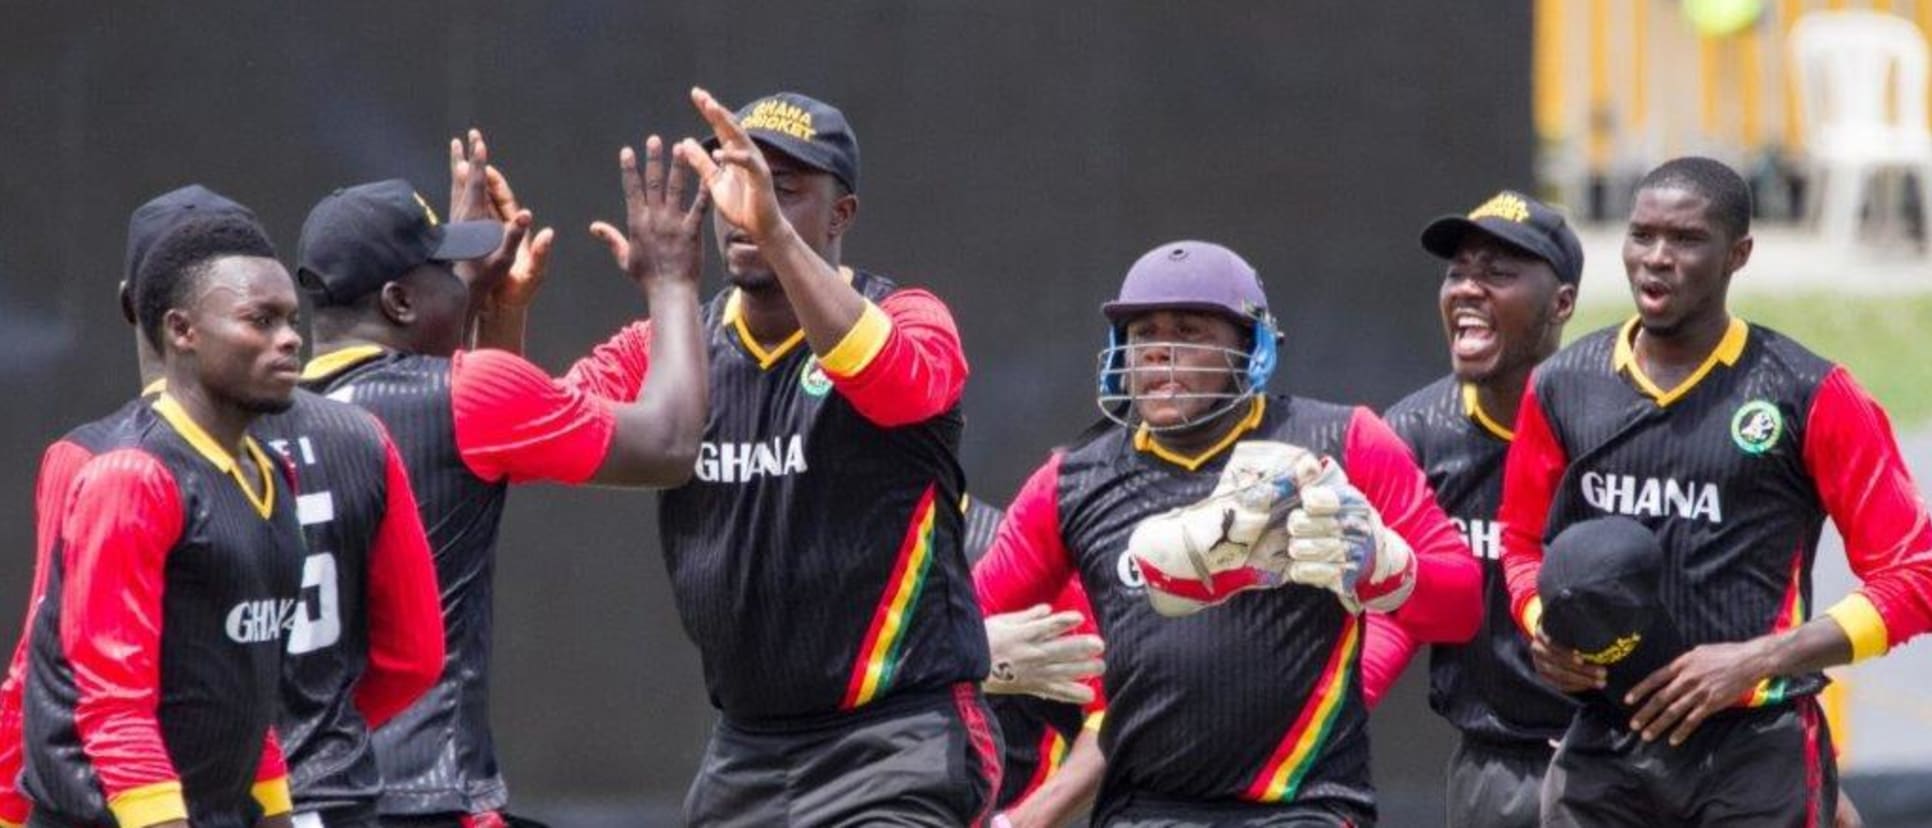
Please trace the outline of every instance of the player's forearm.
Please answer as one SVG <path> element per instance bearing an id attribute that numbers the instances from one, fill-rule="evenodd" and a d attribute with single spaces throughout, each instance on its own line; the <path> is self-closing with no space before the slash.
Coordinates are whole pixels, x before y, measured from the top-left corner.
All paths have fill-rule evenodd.
<path id="1" fill-rule="evenodd" d="M 693 474 L 709 401 L 707 365 L 695 286 L 668 282 L 654 282 L 647 287 L 652 326 L 651 367 L 634 402 L 618 409 L 618 433 L 610 448 L 620 462 L 607 462 L 596 478 L 600 481 L 652 486 L 677 486 L 687 481 Z"/>
<path id="2" fill-rule="evenodd" d="M 1830 615 L 1811 620 L 1791 631 L 1763 636 L 1756 639 L 1757 673 L 1761 678 L 1801 675 L 1852 662 L 1853 653 L 1852 642 L 1844 628 Z"/>
<path id="3" fill-rule="evenodd" d="M 528 308 L 523 306 L 507 306 L 490 301 L 477 316 L 474 337 L 474 348 L 494 348 L 521 355 L 525 352 L 528 314 Z"/>
<path id="4" fill-rule="evenodd" d="M 1090 809 L 1097 795 L 1105 768 L 1105 760 L 1098 746 L 1096 729 L 1083 729 L 1069 750 L 1061 766 L 1041 784 L 1039 788 L 1005 814 L 1013 828 L 1053 828 L 1066 825 Z"/>
<path id="5" fill-rule="evenodd" d="M 864 297 L 840 276 L 838 270 L 807 245 L 786 222 L 771 238 L 758 241 L 761 251 L 777 276 L 812 351 L 822 357 L 832 351 L 858 323 L 868 304 Z"/>

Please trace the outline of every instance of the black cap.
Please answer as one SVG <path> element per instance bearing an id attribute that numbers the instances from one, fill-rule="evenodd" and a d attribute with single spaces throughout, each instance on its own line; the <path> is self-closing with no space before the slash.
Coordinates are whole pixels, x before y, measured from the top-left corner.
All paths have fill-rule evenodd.
<path id="1" fill-rule="evenodd" d="M 374 290 L 429 261 L 455 262 L 481 258 L 498 249 L 504 234 L 504 225 L 495 221 L 470 221 L 445 224 L 407 181 L 392 179 L 335 190 L 313 208 L 303 226 L 297 252 L 298 277 L 305 289 L 318 294 L 319 303 L 344 304 Z"/>
<path id="2" fill-rule="evenodd" d="M 129 218 L 125 278 L 129 295 L 136 295 L 136 278 L 147 255 L 157 241 L 169 232 L 184 223 L 201 216 L 227 214 L 240 215 L 252 220 L 257 218 L 252 210 L 199 184 L 190 184 L 165 193 L 137 207 Z"/>
<path id="3" fill-rule="evenodd" d="M 1624 694 L 1656 670 L 1665 666 L 1688 649 L 1661 602 L 1660 583 L 1665 555 L 1654 533 L 1633 519 L 1612 516 L 1583 521 L 1564 530 L 1549 544 L 1537 581 L 1542 603 L 1541 629 L 1551 641 L 1578 651 L 1585 661 L 1607 668 L 1606 701 L 1621 708 Z"/>
<path id="4" fill-rule="evenodd" d="M 1585 257 L 1578 237 L 1559 210 L 1514 191 L 1504 190 L 1464 216 L 1446 215 L 1433 221 L 1422 231 L 1421 242 L 1425 250 L 1443 259 L 1453 258 L 1468 232 L 1479 231 L 1503 241 L 1549 263 L 1560 282 L 1575 285 L 1580 282 Z"/>
<path id="5" fill-rule="evenodd" d="M 754 141 L 784 154 L 808 166 L 834 176 L 851 192 L 858 192 L 859 150 L 857 139 L 845 117 L 837 108 L 805 95 L 791 92 L 779 92 L 754 101 L 738 111 L 733 117 Z M 715 136 L 702 143 L 707 150 L 716 148 L 720 143 Z"/>

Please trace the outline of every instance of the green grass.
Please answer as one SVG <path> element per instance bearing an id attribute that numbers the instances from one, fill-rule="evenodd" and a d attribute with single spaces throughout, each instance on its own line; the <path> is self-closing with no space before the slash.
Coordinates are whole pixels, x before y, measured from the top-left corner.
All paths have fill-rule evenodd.
<path id="1" fill-rule="evenodd" d="M 1815 352 L 1846 365 L 1862 385 L 1887 407 L 1896 429 L 1903 431 L 1932 424 L 1932 319 L 1932 293 L 1880 296 L 1853 296 L 1819 293 L 1781 296 L 1733 296 L 1730 304 L 1733 313 L 1791 336 Z M 1581 306 L 1565 332 L 1569 339 L 1628 318 L 1634 312 L 1627 302 Z"/>

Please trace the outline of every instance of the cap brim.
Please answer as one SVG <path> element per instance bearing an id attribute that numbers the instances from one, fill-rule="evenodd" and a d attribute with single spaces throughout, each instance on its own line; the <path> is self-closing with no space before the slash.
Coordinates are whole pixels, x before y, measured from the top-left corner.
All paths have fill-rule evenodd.
<path id="1" fill-rule="evenodd" d="M 774 150 L 812 169 L 834 176 L 838 175 L 830 157 L 830 151 L 816 144 L 782 133 L 763 130 L 748 131 L 749 138 L 766 150 Z M 720 142 L 715 135 L 701 142 L 701 146 L 708 152 L 719 147 Z M 847 186 L 851 187 L 851 182 L 846 182 Z"/>
<path id="2" fill-rule="evenodd" d="M 463 221 L 441 226 L 442 238 L 429 257 L 432 261 L 465 261 L 485 257 L 499 248 L 505 233 L 504 225 L 494 221 Z"/>
<path id="3" fill-rule="evenodd" d="M 1480 233 L 1501 241 L 1555 267 L 1562 257 L 1551 245 L 1547 238 L 1528 226 L 1499 219 L 1494 221 L 1474 220 L 1458 215 L 1444 215 L 1427 225 L 1421 235 L 1421 244 L 1426 251 L 1445 260 L 1453 258 L 1470 232 Z"/>

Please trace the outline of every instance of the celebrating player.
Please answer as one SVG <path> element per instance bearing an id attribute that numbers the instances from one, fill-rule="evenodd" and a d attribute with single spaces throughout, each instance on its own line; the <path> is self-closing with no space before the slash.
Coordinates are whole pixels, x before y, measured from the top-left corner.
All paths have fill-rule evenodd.
<path id="1" fill-rule="evenodd" d="M 1083 582 L 1110 648 L 1104 683 L 1109 706 L 1098 739 L 1106 760 L 1094 825 L 1175 825 L 1273 818 L 1334 826 L 1372 821 L 1376 806 L 1368 777 L 1366 718 L 1357 679 L 1364 603 L 1392 611 L 1421 636 L 1464 640 L 1477 628 L 1479 573 L 1399 439 L 1368 410 L 1265 393 L 1278 339 L 1256 271 L 1226 247 L 1199 242 L 1172 242 L 1153 249 L 1130 268 L 1118 299 L 1103 307 L 1113 332 L 1101 362 L 1101 403 L 1110 419 L 1052 456 L 1022 487 L 976 580 L 982 605 L 993 612 L 1049 599 L 1071 577 Z M 1280 557 L 1261 556 L 1255 529 L 1271 516 L 1239 505 L 1256 490 L 1222 486 L 1232 468 L 1262 454 L 1280 460 L 1268 472 L 1319 471 L 1322 482 L 1301 491 L 1304 507 L 1289 514 L 1290 537 L 1279 539 Z M 1223 552 L 1242 533 L 1257 551 L 1256 566 L 1229 568 Z M 1197 560 L 1150 573 L 1150 556 L 1179 548 Z M 1243 595 L 1233 591 L 1261 584 L 1279 587 Z M 1221 605 L 1184 617 L 1166 617 L 1212 603 Z M 1275 476 L 1261 475 L 1266 492 L 1275 492 Z"/>
<path id="2" fill-rule="evenodd" d="M 1541 636 L 1536 581 L 1544 543 L 1578 521 L 1606 514 L 1631 516 L 1656 532 L 1665 551 L 1661 602 L 1691 649 L 1609 703 L 1586 703 L 1562 741 L 1544 784 L 1545 825 L 1653 825 L 1665 822 L 1827 825 L 1838 793 L 1831 740 L 1814 695 L 1826 682 L 1821 669 L 1879 655 L 1932 626 L 1932 522 L 1901 459 L 1886 415 L 1845 370 L 1774 331 L 1733 318 L 1725 307 L 1730 280 L 1752 255 L 1750 191 L 1741 177 L 1720 162 L 1695 157 L 1672 160 L 1651 171 L 1638 186 L 1622 253 L 1638 315 L 1625 324 L 1589 335 L 1539 365 L 1517 416 L 1517 439 L 1509 451 L 1502 508 L 1505 569 L 1515 618 L 1534 639 L 1531 652 L 1537 671 L 1566 692 L 1602 688 L 1606 671 Z M 1825 518 L 1839 527 L 1860 588 L 1814 619 L 1810 568 Z"/>
<path id="3" fill-rule="evenodd" d="M 1503 191 L 1464 216 L 1444 216 L 1423 230 L 1422 247 L 1449 262 L 1437 301 L 1449 345 L 1452 373 L 1397 402 L 1383 416 L 1416 456 L 1440 504 L 1458 526 L 1483 570 L 1483 625 L 1470 643 L 1433 645 L 1430 662 L 1430 705 L 1462 734 L 1447 773 L 1448 824 L 1454 828 L 1507 828 L 1539 825 L 1539 794 L 1554 745 L 1569 724 L 1574 704 L 1539 678 L 1531 664 L 1527 644 L 1511 619 L 1499 556 L 1503 460 L 1513 438 L 1515 414 L 1533 367 L 1558 349 L 1562 327 L 1573 312 L 1584 259 L 1580 242 L 1560 212 L 1516 192 Z M 1370 615 L 1369 640 L 1389 639 L 1394 646 L 1372 648 L 1363 665 L 1365 693 L 1371 708 L 1396 678 L 1417 644 L 1388 616 Z"/>
<path id="4" fill-rule="evenodd" d="M 678 157 L 698 171 L 716 209 L 715 229 L 730 285 L 706 306 L 712 404 L 695 480 L 660 496 L 658 525 L 683 625 L 699 647 L 711 701 L 723 712 L 685 806 L 687 820 L 696 826 L 859 823 L 955 826 L 983 821 L 1000 779 L 999 757 L 978 685 L 988 672 L 987 642 L 961 549 L 963 477 L 956 455 L 963 420 L 958 407 L 967 369 L 950 313 L 933 294 L 840 265 L 841 242 L 858 215 L 858 144 L 842 112 L 822 102 L 790 92 L 767 96 L 734 115 L 701 89 L 692 100 L 717 137 L 712 153 L 690 139 L 677 145 Z M 658 376 L 662 330 L 637 322 L 572 369 L 572 380 L 605 396 L 626 400 Z"/>
<path id="5" fill-rule="evenodd" d="M 675 485 L 691 476 L 705 410 L 704 354 L 699 341 L 696 297 L 702 205 L 665 200 L 656 139 L 642 173 L 630 148 L 620 157 L 631 235 L 665 234 L 670 242 L 632 247 L 662 255 L 631 260 L 627 271 L 647 296 L 658 339 L 656 370 L 634 402 L 619 404 L 561 385 L 519 356 L 496 350 L 460 351 L 483 293 L 499 299 L 498 282 L 467 283 L 451 266 L 515 246 L 530 217 L 513 215 L 508 235 L 498 221 L 442 222 L 405 181 L 385 181 L 339 190 L 311 211 L 300 244 L 300 275 L 316 306 L 317 353 L 303 379 L 311 388 L 370 409 L 393 433 L 419 500 L 441 587 L 447 655 L 440 679 L 427 695 L 375 734 L 385 791 L 379 805 L 385 825 L 501 826 L 508 794 L 497 768 L 487 709 L 492 595 L 492 561 L 508 483 L 542 480 L 641 486 Z M 486 173 L 487 158 L 480 151 L 464 165 L 475 183 Z"/>
<path id="6" fill-rule="evenodd" d="M 297 307 L 294 287 L 258 224 L 241 214 L 220 212 L 187 220 L 156 241 L 142 262 L 134 303 L 142 332 L 161 358 L 167 391 L 132 415 L 126 440 L 80 467 L 50 557 L 46 596 L 34 618 L 23 790 L 34 800 L 33 824 L 151 826 L 287 824 L 290 795 L 272 726 L 277 711 L 284 624 L 297 600 L 303 546 L 287 469 L 272 459 L 246 430 L 260 415 L 287 410 L 297 381 L 299 338 L 292 325 Z"/>

